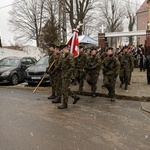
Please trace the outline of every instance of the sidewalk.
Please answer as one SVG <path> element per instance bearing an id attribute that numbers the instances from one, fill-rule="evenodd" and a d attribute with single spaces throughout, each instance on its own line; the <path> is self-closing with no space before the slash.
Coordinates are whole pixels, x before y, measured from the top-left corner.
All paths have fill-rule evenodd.
<path id="1" fill-rule="evenodd" d="M 140 101 L 150 101 L 150 85 L 147 84 L 146 76 L 146 72 L 140 72 L 138 68 L 135 68 L 132 74 L 131 85 L 129 85 L 129 90 L 127 91 L 124 90 L 124 88 L 121 88 L 119 87 L 120 83 L 119 77 L 118 76 L 116 87 L 116 98 L 120 99 L 124 99 Z M 108 90 L 107 92 L 106 88 L 102 88 L 103 80 L 103 76 L 101 72 L 100 74 L 97 86 L 97 96 L 100 96 L 107 97 L 107 96 Z M 82 95 L 90 96 L 91 94 L 90 90 L 90 86 L 85 82 L 83 90 Z M 78 91 L 78 85 L 72 85 L 71 88 L 74 91 Z"/>

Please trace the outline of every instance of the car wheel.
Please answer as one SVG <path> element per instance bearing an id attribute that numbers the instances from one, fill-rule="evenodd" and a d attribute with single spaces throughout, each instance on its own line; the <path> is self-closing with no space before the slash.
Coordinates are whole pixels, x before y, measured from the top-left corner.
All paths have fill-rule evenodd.
<path id="1" fill-rule="evenodd" d="M 13 74 L 11 78 L 11 82 L 13 85 L 17 85 L 19 83 L 19 79 L 17 74 Z"/>

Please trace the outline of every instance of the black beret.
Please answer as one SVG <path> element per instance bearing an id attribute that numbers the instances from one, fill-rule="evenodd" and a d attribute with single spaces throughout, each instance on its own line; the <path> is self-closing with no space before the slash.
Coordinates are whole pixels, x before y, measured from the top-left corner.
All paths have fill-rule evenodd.
<path id="1" fill-rule="evenodd" d="M 61 46 L 55 46 L 55 48 L 61 50 Z"/>
<path id="2" fill-rule="evenodd" d="M 52 43 L 48 43 L 47 45 L 48 47 L 52 47 L 55 48 L 55 44 Z"/>
<path id="3" fill-rule="evenodd" d="M 63 49 L 69 46 L 67 45 L 61 45 L 60 48 Z"/>

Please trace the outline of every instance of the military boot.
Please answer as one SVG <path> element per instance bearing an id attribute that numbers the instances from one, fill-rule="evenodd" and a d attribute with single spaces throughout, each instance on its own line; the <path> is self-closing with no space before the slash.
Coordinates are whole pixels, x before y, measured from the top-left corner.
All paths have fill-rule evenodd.
<path id="1" fill-rule="evenodd" d="M 128 90 L 128 84 L 125 84 L 125 90 Z"/>
<path id="2" fill-rule="evenodd" d="M 66 103 L 61 104 L 63 105 L 58 106 L 58 109 L 67 109 L 68 108 L 68 104 Z"/>
<path id="3" fill-rule="evenodd" d="M 83 88 L 81 87 L 79 87 L 79 93 L 80 95 L 83 91 Z"/>
<path id="4" fill-rule="evenodd" d="M 52 99 L 52 103 L 61 103 L 61 98 L 57 98 L 53 100 Z"/>
<path id="5" fill-rule="evenodd" d="M 92 96 L 92 98 L 95 98 L 96 97 L 96 93 L 93 93 Z"/>
<path id="6" fill-rule="evenodd" d="M 74 98 L 73 104 L 76 104 L 80 99 L 80 97 L 76 96 Z"/>
<path id="7" fill-rule="evenodd" d="M 109 101 L 114 102 L 117 100 L 115 98 L 110 98 L 112 99 Z"/>
<path id="8" fill-rule="evenodd" d="M 52 95 L 47 98 L 49 99 L 55 99 L 56 98 L 55 94 L 52 94 Z"/>

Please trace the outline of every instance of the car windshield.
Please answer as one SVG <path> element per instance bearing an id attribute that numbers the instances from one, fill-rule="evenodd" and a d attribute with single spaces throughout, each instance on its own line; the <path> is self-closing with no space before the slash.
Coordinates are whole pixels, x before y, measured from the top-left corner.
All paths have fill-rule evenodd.
<path id="1" fill-rule="evenodd" d="M 35 64 L 40 65 L 48 65 L 48 58 L 50 57 L 47 56 L 45 57 L 43 57 Z"/>
<path id="2" fill-rule="evenodd" d="M 1 60 L 0 61 L 0 66 L 11 66 L 15 67 L 19 65 L 20 61 L 20 59 L 14 58 L 5 58 Z"/>

